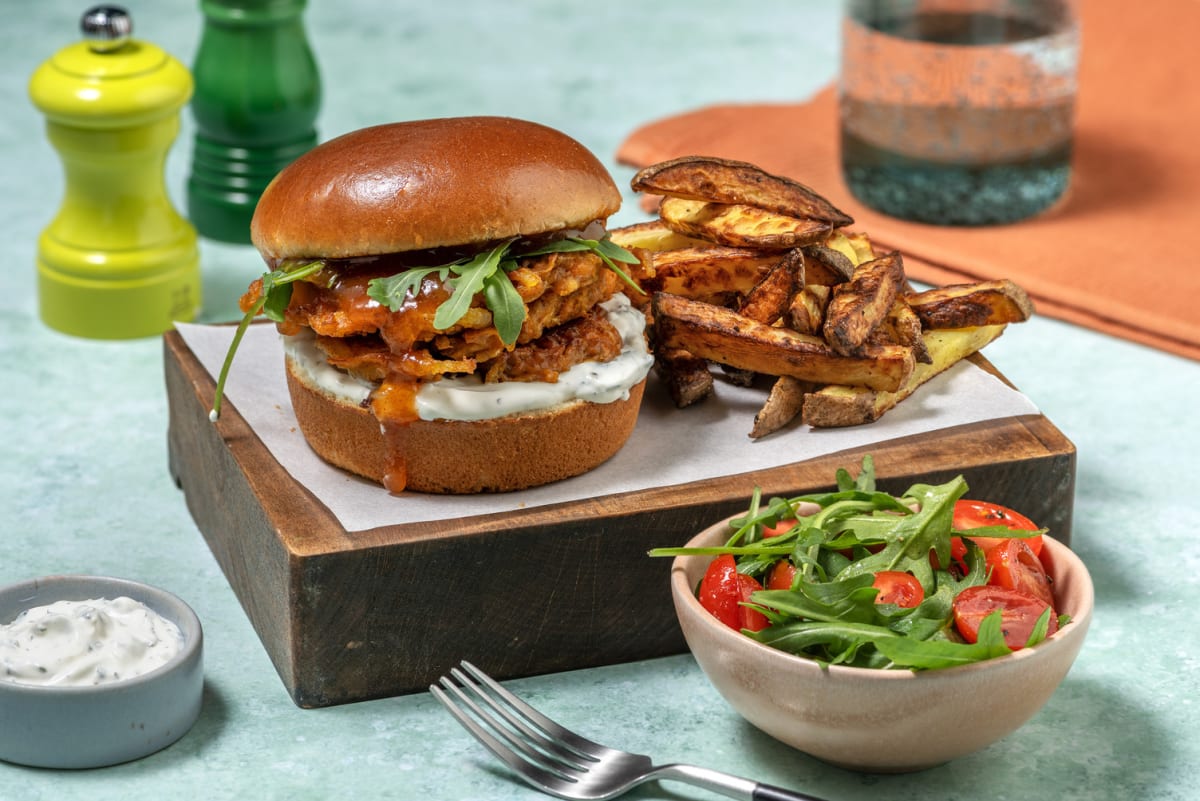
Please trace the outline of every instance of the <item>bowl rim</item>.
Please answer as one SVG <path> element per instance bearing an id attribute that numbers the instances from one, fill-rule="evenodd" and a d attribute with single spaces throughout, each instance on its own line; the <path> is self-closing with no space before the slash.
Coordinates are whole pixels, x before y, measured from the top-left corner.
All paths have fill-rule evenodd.
<path id="1" fill-rule="evenodd" d="M 1049 535 L 1043 535 L 1043 543 L 1049 543 L 1054 561 L 1064 560 L 1071 565 L 1073 576 L 1078 580 L 1083 591 L 1081 606 L 1077 614 L 1072 614 L 1070 622 L 1033 647 L 1023 648 L 1006 655 L 968 664 L 936 669 L 875 668 L 840 665 L 824 665 L 813 659 L 788 652 L 757 641 L 721 623 L 702 607 L 687 579 L 687 568 L 692 560 L 713 558 L 703 554 L 684 554 L 673 558 L 671 568 L 671 589 L 676 601 L 684 603 L 701 625 L 715 632 L 717 637 L 734 647 L 748 647 L 759 650 L 764 658 L 775 661 L 782 666 L 791 665 L 797 670 L 820 671 L 834 677 L 880 681 L 928 681 L 938 677 L 956 677 L 1021 661 L 1037 660 L 1049 651 L 1086 634 L 1094 609 L 1094 585 L 1086 565 L 1070 547 Z M 710 545 L 705 541 L 727 529 L 731 520 L 746 516 L 744 512 L 731 516 L 703 530 L 690 539 L 684 547 L 697 547 Z M 743 646 L 731 645 L 740 642 Z"/>
<path id="2" fill-rule="evenodd" d="M 22 682 L 0 677 L 0 694 L 38 696 L 62 696 L 123 694 L 136 691 L 140 687 L 154 683 L 178 668 L 198 658 L 203 646 L 203 627 L 194 610 L 173 592 L 134 579 L 112 576 L 84 574 L 51 574 L 0 586 L 0 599 L 26 592 L 46 596 L 48 589 L 61 585 L 72 587 L 92 587 L 103 590 L 103 594 L 72 592 L 66 597 L 60 595 L 44 600 L 32 596 L 33 605 L 22 608 L 28 609 L 62 600 L 89 600 L 93 598 L 111 599 L 124 595 L 144 604 L 179 627 L 184 639 L 182 648 L 166 662 L 140 675 L 96 685 L 45 685 Z M 11 618 L 0 622 L 6 625 L 12 622 Z"/>

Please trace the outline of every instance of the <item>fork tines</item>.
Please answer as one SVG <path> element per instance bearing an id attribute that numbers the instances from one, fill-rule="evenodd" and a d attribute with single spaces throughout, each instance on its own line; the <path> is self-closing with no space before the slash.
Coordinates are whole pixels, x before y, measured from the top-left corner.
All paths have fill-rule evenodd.
<path id="1" fill-rule="evenodd" d="M 469 662 L 463 661 L 429 690 L 466 729 L 499 758 L 527 779 L 543 784 L 555 778 L 573 782 L 610 749 L 567 730 L 533 708 Z"/>

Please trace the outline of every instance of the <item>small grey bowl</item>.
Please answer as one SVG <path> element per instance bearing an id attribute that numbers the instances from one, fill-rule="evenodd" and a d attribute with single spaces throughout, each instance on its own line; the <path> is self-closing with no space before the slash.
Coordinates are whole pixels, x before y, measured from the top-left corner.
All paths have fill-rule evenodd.
<path id="1" fill-rule="evenodd" d="M 41 686 L 0 679 L 0 759 L 29 766 L 72 769 L 102 767 L 141 758 L 174 743 L 190 729 L 199 715 L 203 686 L 203 637 L 200 621 L 190 607 L 174 595 L 154 587 L 126 579 L 90 576 L 56 575 L 16 583 L 0 588 L 0 623 L 10 623 L 22 610 L 63 600 L 74 601 L 125 596 L 144 604 L 179 627 L 185 639 L 181 651 L 166 664 L 134 678 L 93 686 Z"/>

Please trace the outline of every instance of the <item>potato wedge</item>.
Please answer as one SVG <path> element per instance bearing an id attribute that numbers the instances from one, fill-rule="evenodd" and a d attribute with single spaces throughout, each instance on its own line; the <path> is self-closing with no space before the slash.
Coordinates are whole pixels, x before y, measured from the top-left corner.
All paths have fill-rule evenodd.
<path id="1" fill-rule="evenodd" d="M 788 252 L 795 255 L 784 258 L 753 288 L 744 297 L 738 308 L 740 314 L 762 323 L 773 324 L 785 313 L 797 287 L 797 272 L 799 272 L 799 286 L 803 286 L 804 263 L 802 255 L 798 249 Z"/>
<path id="2" fill-rule="evenodd" d="M 928 331 L 923 336 L 931 359 L 928 364 L 917 364 L 902 386 L 893 391 L 879 391 L 843 385 L 829 385 L 805 396 L 801 419 L 808 425 L 819 428 L 852 426 L 873 422 L 910 395 L 920 386 L 1000 336 L 1004 329 L 1004 324 L 961 329 Z"/>
<path id="3" fill-rule="evenodd" d="M 719 368 L 723 376 L 725 381 L 732 385 L 742 387 L 749 387 L 753 386 L 758 376 L 756 373 L 750 370 L 739 368 L 724 364 L 718 364 Z"/>
<path id="4" fill-rule="evenodd" d="M 664 293 L 656 293 L 652 302 L 656 342 L 659 347 L 679 348 L 711 361 L 768 375 L 786 375 L 817 383 L 841 383 L 893 391 L 901 386 L 915 367 L 911 350 L 900 346 L 863 346 L 861 354 L 840 355 L 819 338 L 754 321 L 731 310 Z"/>
<path id="5" fill-rule="evenodd" d="M 805 257 L 806 270 L 805 283 L 832 286 L 849 280 L 857 263 L 840 251 L 825 245 L 811 245 L 801 249 Z"/>
<path id="6" fill-rule="evenodd" d="M 684 408 L 706 398 L 713 393 L 714 381 L 707 360 L 696 357 L 681 349 L 656 348 L 655 370 L 665 385 L 672 400 L 678 408 Z"/>
<path id="7" fill-rule="evenodd" d="M 876 420 L 928 380 L 1000 335 L 1007 323 L 1028 320 L 1034 309 L 1026 293 L 1010 281 L 985 281 L 914 293 L 907 284 L 900 253 L 879 254 L 867 233 L 847 230 L 852 219 L 805 185 L 748 163 L 704 156 L 687 156 L 644 168 L 632 180 L 633 189 L 644 194 L 643 208 L 660 216 L 656 221 L 613 230 L 612 240 L 636 253 L 645 266 L 636 276 L 650 297 L 638 303 L 651 321 L 657 368 L 677 405 L 696 403 L 714 392 L 714 380 L 758 385 L 758 376 L 776 376 L 771 391 L 756 416 L 750 436 L 757 439 L 790 424 L 799 416 L 814 427 L 855 425 Z"/>
<path id="8" fill-rule="evenodd" d="M 1033 302 L 1021 287 L 1009 280 L 993 280 L 969 284 L 951 285 L 908 295 L 906 301 L 920 319 L 924 327 L 930 329 L 951 329 L 1028 321 L 1034 311 Z"/>
<path id="9" fill-rule="evenodd" d="M 871 245 L 865 234 L 856 234 L 852 240 L 850 233 L 842 230 L 834 230 L 826 239 L 822 245 L 842 254 L 855 266 L 864 261 L 871 261 L 875 256 Z"/>
<path id="10" fill-rule="evenodd" d="M 776 379 L 763 406 L 755 416 L 752 429 L 749 436 L 755 440 L 781 429 L 801 414 L 805 395 L 816 390 L 818 386 L 789 376 L 781 376 Z"/>
<path id="11" fill-rule="evenodd" d="M 748 205 L 714 203 L 696 200 L 668 197 L 663 200 L 660 209 L 661 217 L 668 227 L 686 236 L 702 238 L 725 246 L 784 250 L 824 241 L 832 229 L 831 224 L 825 221 L 790 217 Z"/>
<path id="12" fill-rule="evenodd" d="M 706 241 L 682 235 L 670 228 L 659 219 L 614 229 L 608 233 L 614 243 L 627 249 L 641 249 L 653 252 L 712 245 Z"/>
<path id="13" fill-rule="evenodd" d="M 855 261 L 856 265 L 879 257 L 868 236 L 862 232 L 844 232 L 843 234 L 847 242 L 855 254 Z"/>
<path id="14" fill-rule="evenodd" d="M 850 281 L 835 286 L 828 306 L 825 311 L 825 319 L 822 330 L 825 338 L 834 350 L 843 355 L 853 355 L 866 344 L 871 334 L 888 315 L 905 281 L 902 258 L 897 251 L 858 265 Z"/>
<path id="15" fill-rule="evenodd" d="M 789 327 L 800 333 L 816 336 L 820 335 L 826 308 L 831 292 L 829 287 L 817 284 L 809 284 L 795 294 L 789 304 L 787 315 Z"/>
<path id="16" fill-rule="evenodd" d="M 885 319 L 883 325 L 887 330 L 887 341 L 913 348 L 915 360 L 919 363 L 931 363 L 931 358 L 924 340 L 922 323 L 913 310 L 908 305 L 903 298 L 898 297 L 893 304 L 892 308 Z"/>
<path id="17" fill-rule="evenodd" d="M 641 284 L 647 292 L 662 291 L 693 298 L 700 298 L 732 293 L 744 294 L 752 290 L 780 261 L 779 251 L 709 246 L 705 247 L 689 247 L 650 253 L 653 266 L 653 277 L 647 279 Z"/>
<path id="18" fill-rule="evenodd" d="M 744 162 L 705 156 L 685 156 L 645 167 L 634 176 L 630 185 L 636 191 L 695 200 L 709 201 L 718 203 L 751 205 L 801 219 L 823 220 L 837 227 L 853 224 L 853 219 L 835 207 L 826 199 L 805 185 L 788 178 L 771 174 L 755 165 Z"/>

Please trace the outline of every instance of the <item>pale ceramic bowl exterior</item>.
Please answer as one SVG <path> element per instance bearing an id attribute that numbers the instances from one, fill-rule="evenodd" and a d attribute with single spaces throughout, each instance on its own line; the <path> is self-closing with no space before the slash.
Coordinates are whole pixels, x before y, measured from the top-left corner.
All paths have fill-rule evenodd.
<path id="1" fill-rule="evenodd" d="M 867 772 L 907 772 L 931 767 L 984 748 L 1019 728 L 1044 705 L 1068 672 L 1082 645 L 1092 617 L 1094 595 L 1091 579 L 1083 562 L 1064 545 L 1048 537 L 1044 539 L 1059 612 L 1071 615 L 1071 622 L 1038 646 L 1004 657 L 955 668 L 917 672 L 831 666 L 824 670 L 818 663 L 763 645 L 722 624 L 701 606 L 694 593 L 711 556 L 678 556 L 672 565 L 671 588 L 679 621 L 690 650 L 712 684 L 737 712 L 768 735 L 826 762 Z M 731 533 L 726 521 L 705 530 L 688 543 L 689 547 L 722 545 Z"/>
<path id="2" fill-rule="evenodd" d="M 203 635 L 199 619 L 187 604 L 168 592 L 140 583 L 118 578 L 57 575 L 22 582 L 0 588 L 0 621 L 8 623 L 25 609 L 62 600 L 84 600 L 127 596 L 144 604 L 178 625 L 184 636 L 184 647 L 170 662 L 138 677 L 94 687 L 61 687 L 30 685 L 0 679 L 0 759 L 20 764 L 50 768 L 96 768 L 141 758 L 174 743 L 190 729 L 199 715 L 203 686 Z"/>

